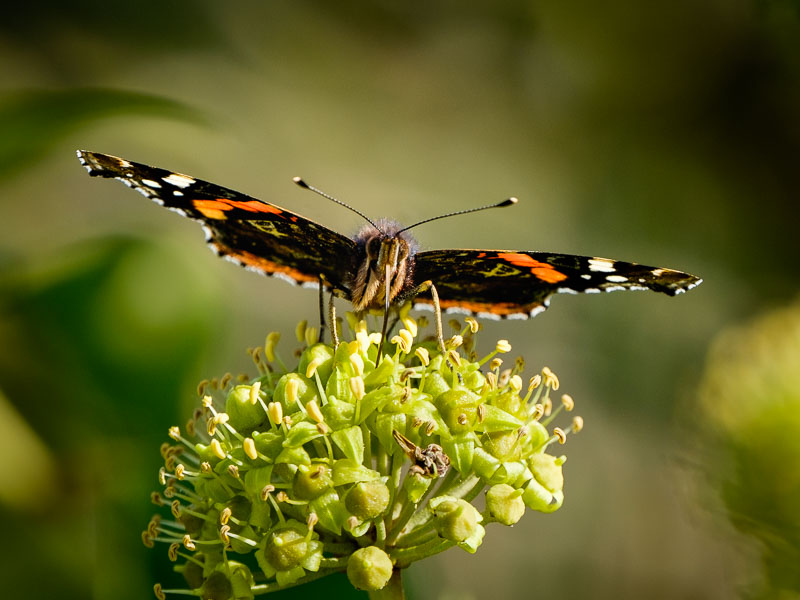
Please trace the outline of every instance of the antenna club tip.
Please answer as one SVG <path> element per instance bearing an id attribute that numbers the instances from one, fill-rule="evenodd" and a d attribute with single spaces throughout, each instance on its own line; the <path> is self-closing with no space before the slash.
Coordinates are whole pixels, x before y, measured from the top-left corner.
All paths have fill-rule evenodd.
<path id="1" fill-rule="evenodd" d="M 518 199 L 515 197 L 510 197 L 499 204 L 498 207 L 504 207 L 513 205 L 517 203 L 518 203 Z"/>
<path id="2" fill-rule="evenodd" d="M 292 178 L 292 181 L 299 186 L 308 189 L 309 187 L 307 183 L 301 178 L 301 177 L 297 176 Z"/>

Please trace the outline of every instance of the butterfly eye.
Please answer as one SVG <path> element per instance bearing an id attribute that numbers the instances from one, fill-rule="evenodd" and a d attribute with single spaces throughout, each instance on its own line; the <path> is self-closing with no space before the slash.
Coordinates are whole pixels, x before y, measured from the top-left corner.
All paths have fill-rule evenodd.
<path id="1" fill-rule="evenodd" d="M 380 239 L 376 236 L 369 239 L 366 244 L 367 256 L 370 258 L 375 258 L 380 254 L 381 243 Z"/>

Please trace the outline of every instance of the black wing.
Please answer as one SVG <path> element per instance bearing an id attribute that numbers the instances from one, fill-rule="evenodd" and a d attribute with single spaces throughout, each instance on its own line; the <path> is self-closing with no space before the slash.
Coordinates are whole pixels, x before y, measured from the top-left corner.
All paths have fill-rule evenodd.
<path id="1" fill-rule="evenodd" d="M 217 254 L 254 271 L 314 288 L 323 276 L 328 288 L 334 288 L 342 295 L 349 297 L 348 281 L 356 267 L 357 246 L 348 238 L 290 211 L 232 190 L 188 176 L 99 153 L 78 151 L 78 157 L 90 175 L 117 179 L 159 204 L 203 224 L 207 235 L 206 241 Z"/>
<path id="2" fill-rule="evenodd" d="M 703 282 L 700 278 L 678 271 L 601 258 L 541 252 L 486 250 L 435 250 L 417 253 L 414 258 L 414 282 L 419 283 L 429 280 L 436 286 L 442 308 L 450 312 L 462 312 L 490 318 L 529 318 L 546 309 L 551 295 L 558 293 L 595 293 L 619 290 L 651 290 L 673 295 L 689 290 Z M 416 298 L 416 304 L 429 305 L 433 302 L 429 292 Z"/>

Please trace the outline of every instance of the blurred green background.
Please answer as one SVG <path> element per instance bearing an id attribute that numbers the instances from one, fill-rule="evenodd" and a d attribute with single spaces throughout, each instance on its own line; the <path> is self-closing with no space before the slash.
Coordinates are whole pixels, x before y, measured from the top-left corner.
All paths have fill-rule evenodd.
<path id="1" fill-rule="evenodd" d="M 152 582 L 170 579 L 166 551 L 146 550 L 138 537 L 154 508 L 148 503 L 168 425 L 186 421 L 200 378 L 248 370 L 246 350 L 274 329 L 291 341 L 296 321 L 316 318 L 316 294 L 246 272 L 211 255 L 196 224 L 163 210 L 115 182 L 90 180 L 75 158 L 75 148 L 104 152 L 200 177 L 276 203 L 348 234 L 361 226 L 358 216 L 293 186 L 291 176 L 301 176 L 373 216 L 390 216 L 404 223 L 517 195 L 517 207 L 437 222 L 415 232 L 423 248 L 464 247 L 544 250 L 605 256 L 686 270 L 706 278 L 702 287 L 676 299 L 644 293 L 555 298 L 550 311 L 530 322 L 485 323 L 483 345 L 507 337 L 527 361 L 529 375 L 548 364 L 577 401 L 587 429 L 568 443 L 566 502 L 554 515 L 530 514 L 513 530 L 494 526 L 475 557 L 455 549 L 409 569 L 410 597 L 453 600 L 491 597 L 671 598 L 794 597 L 800 590 L 797 565 L 800 502 L 791 503 L 763 527 L 746 510 L 769 513 L 780 494 L 797 501 L 800 423 L 777 419 L 745 433 L 710 424 L 720 392 L 697 402 L 709 346 L 721 331 L 792 300 L 798 290 L 797 200 L 800 176 L 800 5 L 793 0 L 675 1 L 432 3 L 358 2 L 63 2 L 47 1 L 7 7 L 0 28 L 0 509 L 6 529 L 0 578 L 16 598 L 152 598 Z M 758 502 L 731 502 L 720 481 L 742 451 L 750 456 L 779 429 L 783 436 L 766 472 L 755 466 L 738 494 L 760 487 Z M 335 577 L 284 593 L 284 597 L 360 597 Z M 747 338 L 739 338 L 744 358 L 733 366 L 713 360 L 708 368 L 735 381 L 747 367 Z M 800 349 L 780 364 L 800 371 Z"/>

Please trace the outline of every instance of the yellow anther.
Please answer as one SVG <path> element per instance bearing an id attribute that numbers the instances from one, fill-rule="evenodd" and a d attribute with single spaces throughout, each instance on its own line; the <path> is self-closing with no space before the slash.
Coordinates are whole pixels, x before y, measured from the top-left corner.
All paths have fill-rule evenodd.
<path id="1" fill-rule="evenodd" d="M 412 419 L 411 426 L 415 429 L 420 427 L 423 423 L 422 419 L 416 416 L 415 415 Z"/>
<path id="2" fill-rule="evenodd" d="M 413 337 L 416 337 L 418 333 L 418 327 L 417 323 L 413 318 L 409 317 L 404 317 L 402 321 L 406 329 L 410 332 Z"/>
<path id="3" fill-rule="evenodd" d="M 202 406 L 207 409 L 212 407 L 213 405 L 213 398 L 209 395 L 205 395 L 202 400 Z"/>
<path id="4" fill-rule="evenodd" d="M 381 334 L 377 332 L 372 332 L 369 336 L 370 343 L 377 345 L 379 345 L 381 341 Z"/>
<path id="5" fill-rule="evenodd" d="M 364 372 L 364 362 L 360 354 L 350 354 L 349 360 L 351 364 L 356 375 L 362 376 Z"/>
<path id="6" fill-rule="evenodd" d="M 257 381 L 253 383 L 250 389 L 249 400 L 252 405 L 254 405 L 258 402 L 261 385 L 261 381 Z"/>
<path id="7" fill-rule="evenodd" d="M 357 400 L 361 400 L 365 394 L 365 389 L 364 382 L 363 378 L 359 376 L 350 377 L 349 384 L 350 389 L 356 398 Z"/>
<path id="8" fill-rule="evenodd" d="M 220 387 L 224 389 L 230 382 L 233 379 L 233 375 L 230 373 L 226 373 L 220 380 Z"/>
<path id="9" fill-rule="evenodd" d="M 180 544 L 176 542 L 169 545 L 168 550 L 168 557 L 171 562 L 175 562 L 178 558 L 178 552 L 180 548 Z"/>
<path id="10" fill-rule="evenodd" d="M 498 388 L 504 388 L 507 384 L 508 386 L 511 375 L 511 369 L 504 369 L 500 374 L 498 381 Z"/>
<path id="11" fill-rule="evenodd" d="M 206 461 L 203 461 L 200 466 L 202 474 L 210 474 L 214 471 L 213 470 L 210 463 Z"/>
<path id="12" fill-rule="evenodd" d="M 433 421 L 429 421 L 426 426 L 425 431 L 426 435 L 430 436 L 431 435 L 436 431 L 436 423 Z"/>
<path id="13" fill-rule="evenodd" d="M 171 513 L 176 519 L 180 519 L 182 511 L 180 501 L 176 499 L 171 503 L 170 507 Z"/>
<path id="14" fill-rule="evenodd" d="M 403 353 L 408 353 L 413 343 L 413 337 L 409 331 L 405 329 L 401 329 L 396 336 L 391 337 L 391 342 L 398 345 Z"/>
<path id="15" fill-rule="evenodd" d="M 327 425 L 323 422 L 320 422 L 316 424 L 316 428 L 319 433 L 323 435 L 326 435 L 330 430 Z"/>
<path id="16" fill-rule="evenodd" d="M 480 404 L 477 408 L 477 419 L 478 423 L 482 423 L 485 419 L 487 410 L 484 404 Z"/>
<path id="17" fill-rule="evenodd" d="M 166 485 L 166 469 L 162 466 L 159 470 L 158 479 L 160 484 L 162 485 Z"/>
<path id="18" fill-rule="evenodd" d="M 518 392 L 521 390 L 523 382 L 521 377 L 518 375 L 512 375 L 509 380 L 509 386 L 514 392 Z"/>
<path id="19" fill-rule="evenodd" d="M 318 423 L 322 423 L 324 420 L 324 416 L 320 409 L 319 405 L 317 404 L 316 400 L 310 400 L 306 405 L 306 409 L 309 415 L 312 419 Z"/>
<path id="20" fill-rule="evenodd" d="M 275 496 L 276 500 L 281 503 L 286 502 L 290 499 L 288 495 L 285 491 L 281 490 Z"/>
<path id="21" fill-rule="evenodd" d="M 360 351 L 366 354 L 369 348 L 371 342 L 370 337 L 365 331 L 358 331 L 355 335 L 356 340 L 357 344 Z"/>
<path id="22" fill-rule="evenodd" d="M 267 501 L 269 496 L 275 489 L 274 485 L 268 484 L 261 489 L 259 496 L 262 501 Z"/>
<path id="23" fill-rule="evenodd" d="M 541 385 L 542 379 L 541 375 L 538 374 L 534 376 L 529 380 L 528 388 L 528 392 L 530 392 L 537 388 Z"/>
<path id="24" fill-rule="evenodd" d="M 217 458 L 222 459 L 226 458 L 226 454 L 217 438 L 213 438 L 210 443 L 210 447 L 213 453 Z"/>
<path id="25" fill-rule="evenodd" d="M 229 520 L 232 515 L 232 511 L 229 507 L 225 507 L 220 511 L 219 518 L 220 524 L 223 525 L 227 524 Z"/>
<path id="26" fill-rule="evenodd" d="M 272 332 L 267 335 L 265 342 L 264 351 L 268 362 L 273 362 L 275 359 L 275 347 L 280 339 L 280 332 Z"/>
<path id="27" fill-rule="evenodd" d="M 227 467 L 228 474 L 237 479 L 239 478 L 239 470 L 237 465 L 233 464 L 232 464 Z"/>
<path id="28" fill-rule="evenodd" d="M 317 357 L 312 360 L 309 363 L 306 370 L 306 377 L 312 378 L 317 369 L 323 362 L 322 358 Z"/>
<path id="29" fill-rule="evenodd" d="M 480 323 L 473 317 L 469 316 L 465 318 L 465 322 L 469 327 L 470 331 L 474 334 L 478 332 L 480 328 Z"/>
<path id="30" fill-rule="evenodd" d="M 580 416 L 576 415 L 573 419 L 572 424 L 572 432 L 577 433 L 582 430 L 584 425 L 584 419 Z"/>
<path id="31" fill-rule="evenodd" d="M 315 525 L 319 522 L 319 519 L 316 513 L 312 512 L 308 514 L 307 521 L 307 526 L 309 530 L 313 529 Z"/>
<path id="32" fill-rule="evenodd" d="M 285 389 L 285 396 L 290 405 L 295 404 L 298 400 L 298 392 L 300 383 L 299 379 L 295 378 L 291 378 L 286 382 Z"/>
<path id="33" fill-rule="evenodd" d="M 229 540 L 228 534 L 231 528 L 227 525 L 223 525 L 220 529 L 219 534 L 220 534 L 220 538 L 226 546 L 230 543 L 230 538 Z"/>
<path id="34" fill-rule="evenodd" d="M 455 366 L 460 367 L 462 363 L 460 355 L 456 351 L 451 349 L 447 351 L 447 357 L 450 362 Z"/>
<path id="35" fill-rule="evenodd" d="M 534 407 L 531 413 L 531 420 L 538 421 L 544 414 L 544 407 L 541 403 L 537 403 Z"/>
<path id="36" fill-rule="evenodd" d="M 508 340 L 502 339 L 497 342 L 496 347 L 496 351 L 499 353 L 506 353 L 510 352 L 512 348 Z"/>
<path id="37" fill-rule="evenodd" d="M 497 375 L 493 371 L 489 371 L 491 372 L 486 373 L 486 381 L 490 390 L 495 390 L 497 387 Z"/>
<path id="38" fill-rule="evenodd" d="M 178 464 L 175 469 L 175 474 L 178 479 L 179 480 L 183 480 L 185 476 L 185 466 L 182 464 Z"/>
<path id="39" fill-rule="evenodd" d="M 553 431 L 553 435 L 557 438 L 560 444 L 564 444 L 566 441 L 566 433 L 561 428 L 557 427 L 555 427 Z"/>
<path id="40" fill-rule="evenodd" d="M 206 422 L 207 433 L 211 437 L 215 436 L 217 427 L 217 422 L 214 417 L 210 417 Z"/>
<path id="41" fill-rule="evenodd" d="M 489 369 L 493 371 L 499 369 L 499 367 L 503 364 L 503 360 L 499 357 L 495 357 L 490 361 L 489 365 Z"/>
<path id="42" fill-rule="evenodd" d="M 157 599 L 158 600 L 166 600 L 166 596 L 164 592 L 162 590 L 162 586 L 160 583 L 156 583 L 153 587 L 154 593 Z"/>
<path id="43" fill-rule="evenodd" d="M 419 358 L 422 365 L 426 366 L 430 363 L 429 353 L 427 349 L 423 347 L 418 347 L 415 351 L 415 355 Z"/>
<path id="44" fill-rule="evenodd" d="M 252 460 L 257 460 L 258 456 L 257 450 L 253 439 L 249 437 L 244 439 L 242 446 L 246 456 Z"/>
<path id="45" fill-rule="evenodd" d="M 560 384 L 558 379 L 554 372 L 547 367 L 543 367 L 542 372 L 543 380 L 545 385 L 550 387 L 554 390 L 558 390 Z"/>
<path id="46" fill-rule="evenodd" d="M 179 427 L 175 426 L 173 426 L 169 428 L 168 433 L 169 437 L 170 437 L 176 441 L 180 439 L 180 431 Z"/>
<path id="47" fill-rule="evenodd" d="M 552 401 L 550 398 L 546 398 L 543 402 L 544 412 L 545 416 L 549 416 L 552 412 Z"/>
<path id="48" fill-rule="evenodd" d="M 285 415 L 282 421 L 285 426 L 290 427 L 293 423 L 292 417 L 288 415 Z"/>
<path id="49" fill-rule="evenodd" d="M 468 423 L 468 419 L 466 414 L 464 413 L 460 413 L 457 417 L 457 423 L 462 426 L 467 424 Z"/>
<path id="50" fill-rule="evenodd" d="M 448 348 L 454 349 L 460 347 L 463 343 L 463 337 L 460 335 L 454 335 L 444 344 Z"/>
<path id="51" fill-rule="evenodd" d="M 311 346 L 315 344 L 319 341 L 319 329 L 316 327 L 307 327 L 305 331 L 305 341 L 308 346 Z"/>
<path id="52" fill-rule="evenodd" d="M 562 404 L 567 412 L 574 410 L 574 401 L 572 397 L 568 394 L 563 394 L 561 400 Z"/>
<path id="53" fill-rule="evenodd" d="M 305 334 L 308 323 L 307 320 L 303 320 L 299 322 L 295 330 L 296 338 L 298 342 L 303 342 L 305 338 Z"/>
<path id="54" fill-rule="evenodd" d="M 143 531 L 141 534 L 141 538 L 144 545 L 148 548 L 153 548 L 155 545 L 154 541 L 147 531 Z"/>
<path id="55" fill-rule="evenodd" d="M 355 329 L 357 332 L 360 331 L 367 332 L 368 329 L 367 326 L 366 320 L 362 319 L 356 323 Z"/>
<path id="56" fill-rule="evenodd" d="M 205 393 L 206 387 L 208 386 L 209 382 L 206 378 L 198 384 L 197 389 L 197 395 L 202 397 Z"/>
<path id="57" fill-rule="evenodd" d="M 354 516 L 350 516 L 345 523 L 345 525 L 346 529 L 351 530 L 358 526 L 361 522 L 357 517 Z"/>

